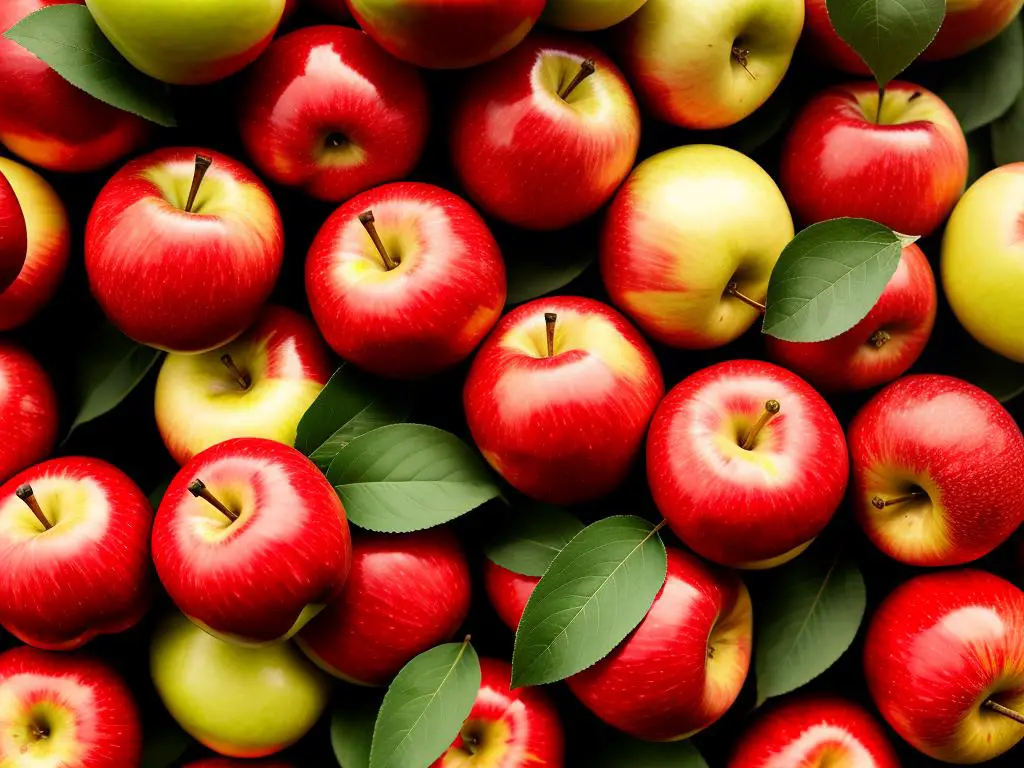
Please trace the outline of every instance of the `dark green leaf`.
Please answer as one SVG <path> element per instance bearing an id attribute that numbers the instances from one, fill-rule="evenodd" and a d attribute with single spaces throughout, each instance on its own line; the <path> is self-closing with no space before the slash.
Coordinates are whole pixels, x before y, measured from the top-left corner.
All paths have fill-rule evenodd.
<path id="1" fill-rule="evenodd" d="M 330 732 L 333 751 L 340 768 L 368 768 L 370 761 L 370 753 L 374 727 L 380 703 L 379 698 L 374 700 L 358 690 L 347 688 L 343 696 L 337 697 L 344 700 L 332 712 Z"/>
<path id="2" fill-rule="evenodd" d="M 113 47 L 102 33 L 86 6 L 72 3 L 45 7 L 20 21 L 3 35 L 37 56 L 68 82 L 99 100 L 165 127 L 172 127 L 176 125 L 167 89 L 164 85 L 136 70 Z"/>
<path id="3" fill-rule="evenodd" d="M 957 343 L 956 354 L 952 358 L 955 362 L 955 369 L 950 373 L 972 383 L 986 391 L 1001 402 L 1007 403 L 1024 393 L 1024 365 L 1010 360 L 990 350 L 972 339 Z"/>
<path id="4" fill-rule="evenodd" d="M 513 572 L 529 576 L 539 577 L 543 575 L 553 559 L 566 544 L 585 527 L 578 519 L 561 508 L 552 505 L 530 502 L 510 512 L 503 525 L 497 527 L 496 531 L 488 537 L 484 547 L 487 557 L 495 563 Z"/>
<path id="5" fill-rule="evenodd" d="M 596 762 L 591 768 L 624 768 L 628 766 L 639 768 L 708 768 L 708 765 L 694 745 L 689 741 L 657 743 L 641 741 L 621 734 L 617 734 L 601 745 Z"/>
<path id="6" fill-rule="evenodd" d="M 163 717 L 157 722 L 152 723 L 146 722 L 144 729 L 144 738 L 141 768 L 168 768 L 174 766 L 193 742 L 191 738 L 175 723 L 168 717 Z"/>
<path id="7" fill-rule="evenodd" d="M 723 131 L 721 140 L 713 143 L 721 143 L 745 154 L 751 155 L 776 136 L 784 127 L 794 111 L 794 93 L 792 87 L 787 78 L 764 104 L 749 116 L 733 126 Z"/>
<path id="8" fill-rule="evenodd" d="M 513 658 L 513 688 L 559 681 L 589 667 L 611 652 L 643 619 L 664 582 L 667 569 L 666 551 L 655 527 L 645 520 L 631 516 L 616 516 L 593 523 L 572 539 L 554 558 L 532 594 L 517 630 Z"/>
<path id="9" fill-rule="evenodd" d="M 1010 109 L 991 125 L 991 147 L 995 164 L 1000 165 L 1024 161 L 1024 92 L 1023 90 Z"/>
<path id="10" fill-rule="evenodd" d="M 994 167 L 991 136 L 989 130 L 978 130 L 966 135 L 968 149 L 969 169 L 967 183 L 968 187 L 975 181 Z"/>
<path id="11" fill-rule="evenodd" d="M 523 303 L 561 289 L 577 278 L 596 260 L 595 253 L 584 248 L 575 248 L 555 253 L 552 249 L 524 249 L 506 260 L 508 288 L 507 303 L 511 305 Z"/>
<path id="12" fill-rule="evenodd" d="M 149 503 L 154 510 L 158 509 L 164 495 L 169 487 L 170 481 L 167 481 L 157 486 L 148 496 Z"/>
<path id="13" fill-rule="evenodd" d="M 471 711 L 480 687 L 481 675 L 478 657 L 472 645 L 467 642 L 442 645 L 417 656 L 402 669 L 389 687 L 374 726 L 370 762 L 371 768 L 427 768 L 451 745 Z"/>

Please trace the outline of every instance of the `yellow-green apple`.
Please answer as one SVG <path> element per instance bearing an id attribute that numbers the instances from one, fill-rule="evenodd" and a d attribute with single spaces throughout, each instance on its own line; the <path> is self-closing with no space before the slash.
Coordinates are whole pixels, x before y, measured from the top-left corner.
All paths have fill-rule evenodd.
<path id="1" fill-rule="evenodd" d="M 223 347 L 199 355 L 171 354 L 164 360 L 156 383 L 155 400 L 156 422 L 164 442 L 175 461 L 182 466 L 198 453 L 218 443 L 237 437 L 261 437 L 294 446 L 298 423 L 330 377 L 331 371 L 326 348 L 312 323 L 291 309 L 268 305 L 254 324 L 241 336 Z"/>
<path id="2" fill-rule="evenodd" d="M 51 453 L 56 442 L 58 425 L 58 402 L 50 377 L 32 355 L 13 343 L 0 341 L 0 482 L 4 482 L 17 472 L 43 459 Z"/>
<path id="3" fill-rule="evenodd" d="M 593 31 L 609 28 L 625 20 L 642 6 L 647 0 L 548 0 L 541 19 L 544 23 L 564 29 L 576 31 Z"/>
<path id="4" fill-rule="evenodd" d="M 464 385 L 464 407 L 471 435 L 489 464 L 517 489 L 532 498 L 553 503 L 576 503 L 606 495 L 623 481 L 639 452 L 647 425 L 664 391 L 663 375 L 650 347 L 626 319 L 605 304 L 588 298 L 557 297 L 534 300 L 517 308 L 503 318 L 477 354 Z"/>
<path id="5" fill-rule="evenodd" d="M 571 39 L 536 36 L 529 39 L 508 54 L 473 73 L 463 89 L 452 118 L 451 144 L 454 167 L 469 196 L 491 215 L 522 227 L 534 229 L 562 229 L 593 214 L 608 201 L 633 167 L 640 138 L 640 114 L 629 86 L 613 62 L 593 45 Z"/>
<path id="6" fill-rule="evenodd" d="M 901 584 L 880 606 L 871 620 L 865 642 L 864 661 L 867 683 L 879 711 L 898 734 L 918 750 L 935 759 L 948 763 L 973 764 L 990 760 L 1009 750 L 1024 737 L 1024 593 L 1009 582 L 983 571 L 964 569 L 924 574 Z"/>
<path id="7" fill-rule="evenodd" d="M 859 217 L 875 220 L 901 233 L 911 235 L 930 235 L 945 219 L 964 191 L 968 170 L 967 144 L 956 116 L 938 96 L 917 85 L 901 81 L 890 82 L 879 110 L 879 91 L 874 82 L 865 81 L 834 86 L 814 96 L 801 111 L 787 136 L 781 159 L 780 182 L 796 218 L 806 225 L 838 217 Z"/>
<path id="8" fill-rule="evenodd" d="M 934 567 L 963 564 L 984 556 L 1009 538 L 1024 519 L 1024 499 L 1018 489 L 1024 486 L 1024 437 L 1011 415 L 994 397 L 966 381 L 936 374 L 904 377 L 881 390 L 860 410 L 848 428 L 856 515 L 866 534 L 881 551 L 905 564 Z"/>
<path id="9" fill-rule="evenodd" d="M 427 183 L 403 182 L 384 185 L 356 196 L 337 209 L 320 228 L 307 257 L 305 277 L 307 295 L 314 318 L 326 341 L 340 356 L 373 373 L 386 376 L 408 378 L 430 374 L 459 363 L 469 355 L 497 321 L 506 298 L 505 269 L 497 243 L 482 218 L 459 196 Z"/>
<path id="10" fill-rule="evenodd" d="M 85 264 L 91 290 L 106 315 L 124 334 L 141 343 L 169 351 L 198 352 L 221 346 L 241 334 L 255 319 L 274 286 L 283 261 L 283 233 L 280 213 L 266 188 L 248 168 L 221 153 L 192 148 L 164 148 L 129 162 L 106 183 L 89 214 L 85 239 Z"/>
<path id="11" fill-rule="evenodd" d="M 278 643 L 256 648 L 240 646 L 225 642 L 207 633 L 176 611 L 164 619 L 154 631 L 150 652 L 150 669 L 155 687 L 167 711 L 187 733 L 212 750 L 228 757 L 259 758 L 279 752 L 302 738 L 314 725 L 326 707 L 330 693 L 330 678 L 323 674 L 290 643 Z"/>
<path id="12" fill-rule="evenodd" d="M 675 0 L 648 0 L 624 24 L 623 65 L 642 102 L 657 119 L 692 129 L 710 129 L 730 126 L 751 114 L 773 94 L 788 69 L 803 26 L 805 0 L 694 0 L 686 3 Z"/>
<path id="13" fill-rule="evenodd" d="M 6 768 L 131 768 L 140 764 L 142 749 L 142 731 L 138 709 L 127 685 L 111 668 L 97 660 L 84 655 L 51 653 L 22 646 L 0 654 L 0 764 Z"/>
<path id="14" fill-rule="evenodd" d="M 32 319 L 54 296 L 66 271 L 70 250 L 69 220 L 64 205 L 50 184 L 34 171 L 24 165 L 0 156 L 0 175 L 6 178 L 14 192 L 24 217 L 27 236 L 27 247 L 23 266 L 14 281 L 0 293 L 0 331 L 12 330 Z"/>
<path id="15" fill-rule="evenodd" d="M 239 115 L 242 142 L 258 170 L 276 183 L 299 187 L 318 199 L 338 203 L 379 184 L 407 176 L 421 158 L 429 127 L 427 90 L 418 70 L 389 56 L 363 32 L 345 27 L 324 25 L 301 29 L 277 39 L 248 72 Z"/>
<path id="16" fill-rule="evenodd" d="M 958 320 L 973 337 L 990 349 L 1018 363 L 1024 363 L 1024 312 L 1020 311 L 1019 293 L 1024 290 L 1024 272 L 1020 266 L 1024 255 L 1024 161 L 1006 165 L 989 172 L 971 186 L 954 209 L 946 227 L 943 241 L 940 270 L 945 294 Z"/>
<path id="17" fill-rule="evenodd" d="M 615 197 L 604 225 L 600 254 L 601 275 L 612 301 L 654 339 L 672 346 L 694 349 L 716 348 L 737 338 L 761 316 L 754 304 L 764 301 L 771 272 L 780 255 L 794 235 L 793 222 L 783 196 L 769 175 L 749 158 L 729 148 L 707 145 L 677 147 L 654 156 L 639 164 Z"/>
<path id="18" fill-rule="evenodd" d="M 787 342 L 770 336 L 765 337 L 768 351 L 775 360 L 822 390 L 840 392 L 872 388 L 890 382 L 905 373 L 919 358 L 931 336 L 937 308 L 937 293 L 934 275 L 926 257 L 915 243 L 903 248 L 897 269 L 871 311 L 851 329 L 829 340 L 810 343 Z"/>
<path id="19" fill-rule="evenodd" d="M 28 247 L 28 237 L 25 217 L 13 188 L 1 171 L 0 174 L 0 294 L 12 284 L 24 266 Z"/>
<path id="20" fill-rule="evenodd" d="M 511 50 L 523 40 L 544 10 L 545 0 L 348 0 L 349 11 L 361 27 L 382 47 L 397 58 L 420 67 L 443 69 L 467 68 L 492 60 Z"/>
<path id="21" fill-rule="evenodd" d="M 0 587 L 0 625 L 23 642 L 47 650 L 77 649 L 98 635 L 120 633 L 135 625 L 148 610 L 151 596 L 150 536 L 154 514 L 145 495 L 124 473 L 102 460 L 71 456 L 43 462 L 15 475 L 0 488 Z"/>
<path id="22" fill-rule="evenodd" d="M 361 685 L 385 685 L 415 656 L 452 638 L 469 613 L 471 594 L 471 577 L 468 562 L 455 536 L 442 528 L 402 535 L 365 535 L 354 540 L 351 570 L 342 593 L 308 624 L 295 638 L 298 645 L 318 666 L 336 677 Z"/>
<path id="23" fill-rule="evenodd" d="M 808 383 L 785 369 L 763 361 L 729 360 L 698 371 L 680 382 L 665 398 L 653 418 L 647 442 L 647 475 L 655 503 L 672 530 L 696 553 L 722 565 L 748 569 L 771 568 L 801 554 L 823 530 L 844 498 L 849 470 L 846 444 L 841 426 L 828 404 Z"/>
<path id="24" fill-rule="evenodd" d="M 504 661 L 483 657 L 480 661 L 481 684 L 472 710 L 452 745 L 429 768 L 519 768 L 526 765 L 532 768 L 564 768 L 564 736 L 555 706 L 539 688 L 521 688 L 511 691 L 511 665 Z"/>
<path id="25" fill-rule="evenodd" d="M 152 536 L 153 558 L 157 573 L 171 599 L 192 621 L 218 637 L 238 644 L 267 644 L 289 638 L 341 593 L 351 564 L 351 538 L 345 512 L 333 488 L 313 463 L 294 448 L 263 438 L 235 438 L 218 444 L 194 456 L 171 481 L 158 510 Z"/>
<path id="26" fill-rule="evenodd" d="M 198 85 L 217 81 L 237 72 L 252 62 L 267 48 L 282 18 L 286 0 L 200 0 L 184 3 L 173 0 L 84 0 L 97 24 L 116 49 L 137 69 L 163 82 L 180 85 Z"/>

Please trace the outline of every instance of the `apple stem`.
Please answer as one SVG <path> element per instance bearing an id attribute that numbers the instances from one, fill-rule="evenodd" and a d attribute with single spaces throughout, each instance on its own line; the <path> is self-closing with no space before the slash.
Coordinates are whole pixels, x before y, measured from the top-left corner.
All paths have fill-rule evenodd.
<path id="1" fill-rule="evenodd" d="M 593 74 L 596 70 L 596 65 L 594 61 L 590 59 L 586 59 L 580 63 L 580 67 L 575 76 L 570 82 L 559 94 L 560 98 L 564 100 L 585 80 Z"/>
<path id="2" fill-rule="evenodd" d="M 557 314 L 552 312 L 547 312 L 544 316 L 546 327 L 546 334 L 547 358 L 553 357 L 555 353 L 555 337 Z"/>
<path id="3" fill-rule="evenodd" d="M 207 502 L 229 519 L 232 523 L 238 519 L 238 515 L 226 506 L 209 491 L 201 480 L 195 479 L 188 485 L 188 490 L 194 497 L 201 498 Z"/>
<path id="4" fill-rule="evenodd" d="M 390 271 L 396 268 L 398 264 L 389 254 L 380 238 L 375 226 L 375 219 L 372 211 L 366 211 L 359 216 L 359 220 L 365 229 L 383 260 L 386 270 Z"/>
<path id="5" fill-rule="evenodd" d="M 990 699 L 985 701 L 983 705 L 984 707 L 1009 718 L 1024 726 L 1024 714 L 1006 707 Z"/>
<path id="6" fill-rule="evenodd" d="M 251 377 L 239 369 L 234 362 L 230 354 L 226 353 L 221 356 L 220 360 L 222 363 L 234 377 L 242 390 L 247 390 L 252 385 Z"/>
<path id="7" fill-rule="evenodd" d="M 738 285 L 736 282 L 732 282 L 727 286 L 726 293 L 736 298 L 763 314 L 765 312 L 766 308 L 765 304 L 761 303 L 742 293 L 738 290 Z"/>
<path id="8" fill-rule="evenodd" d="M 51 530 L 53 526 L 46 517 L 41 508 L 30 484 L 23 484 L 17 488 L 15 492 L 17 497 L 27 505 L 37 519 L 43 526 L 45 530 Z"/>
<path id="9" fill-rule="evenodd" d="M 212 164 L 212 158 L 198 153 L 195 158 L 195 168 L 191 186 L 185 208 L 185 211 L 191 213 L 202 182 L 208 170 Z"/>
<path id="10" fill-rule="evenodd" d="M 737 46 L 733 46 L 731 53 L 732 57 L 747 73 L 754 81 L 758 77 L 750 70 L 748 65 L 750 50 L 746 48 L 741 48 Z"/>
<path id="11" fill-rule="evenodd" d="M 780 412 L 781 408 L 781 404 L 777 400 L 771 399 L 766 402 L 763 410 L 758 419 L 747 433 L 741 445 L 744 450 L 752 450 L 755 440 L 760 432 L 770 419 Z"/>
<path id="12" fill-rule="evenodd" d="M 881 124 L 881 113 L 883 106 L 885 94 L 885 88 L 880 86 L 878 90 L 878 101 L 876 110 L 875 121 L 873 121 L 877 124 Z"/>
<path id="13" fill-rule="evenodd" d="M 870 338 L 871 343 L 877 350 L 882 348 L 891 340 L 891 336 L 886 330 L 877 330 Z"/>
<path id="14" fill-rule="evenodd" d="M 890 506 L 925 497 L 928 495 L 923 491 L 915 491 L 908 494 L 891 499 L 885 500 L 878 496 L 874 497 L 871 502 L 874 507 L 880 510 Z"/>
<path id="15" fill-rule="evenodd" d="M 908 99 L 908 103 L 911 102 L 915 100 L 923 95 L 921 91 L 915 91 Z"/>

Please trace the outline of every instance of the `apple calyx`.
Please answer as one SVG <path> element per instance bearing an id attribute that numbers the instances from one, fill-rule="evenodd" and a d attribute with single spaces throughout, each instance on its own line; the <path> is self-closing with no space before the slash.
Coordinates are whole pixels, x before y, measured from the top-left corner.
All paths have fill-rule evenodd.
<path id="1" fill-rule="evenodd" d="M 381 257 L 388 272 L 394 269 L 401 263 L 391 257 L 380 238 L 375 226 L 375 219 L 372 211 L 367 210 L 359 216 L 359 220 L 368 234 Z"/>
<path id="2" fill-rule="evenodd" d="M 923 491 L 914 491 L 908 494 L 887 500 L 879 496 L 874 496 L 871 502 L 876 509 L 882 510 L 890 506 L 918 499 L 927 497 L 927 493 Z"/>
<path id="3" fill-rule="evenodd" d="M 196 498 L 201 498 L 220 512 L 232 522 L 235 522 L 239 515 L 225 505 L 210 492 L 202 481 L 197 478 L 190 483 L 188 487 L 189 492 Z"/>
<path id="4" fill-rule="evenodd" d="M 891 340 L 891 336 L 886 330 L 878 330 L 870 337 L 869 341 L 877 350 L 882 348 Z"/>
<path id="5" fill-rule="evenodd" d="M 590 59 L 586 59 L 580 63 L 580 67 L 573 79 L 568 84 L 568 85 L 559 92 L 559 96 L 562 100 L 566 100 L 571 93 L 586 79 L 596 72 L 596 65 L 594 61 Z"/>
<path id="6" fill-rule="evenodd" d="M 555 334 L 557 318 L 557 313 L 549 312 L 544 315 L 546 327 L 546 355 L 549 359 L 555 355 L 554 345 L 555 339 Z"/>
<path id="7" fill-rule="evenodd" d="M 1004 706 L 988 698 L 982 705 L 982 707 L 990 710 L 1013 720 L 1024 726 L 1024 714 Z"/>
<path id="8" fill-rule="evenodd" d="M 752 298 L 747 296 L 738 290 L 738 282 L 730 282 L 726 289 L 726 294 L 731 296 L 741 301 L 762 314 L 765 312 L 766 308 L 765 304 L 757 301 Z"/>
<path id="9" fill-rule="evenodd" d="M 753 449 L 757 436 L 768 422 L 781 411 L 781 403 L 777 400 L 771 399 L 766 402 L 763 410 L 758 419 L 747 433 L 740 445 L 741 448 L 749 451 Z"/>
<path id="10" fill-rule="evenodd" d="M 242 390 L 248 390 L 252 383 L 251 377 L 246 373 L 240 370 L 234 362 L 230 354 L 226 353 L 221 356 L 220 360 L 232 375 Z"/>
<path id="11" fill-rule="evenodd" d="M 53 526 L 46 517 L 34 495 L 31 485 L 26 483 L 18 487 L 15 492 L 16 496 L 26 504 L 40 523 L 42 524 L 45 530 L 51 530 Z"/>
<path id="12" fill-rule="evenodd" d="M 195 158 L 195 166 L 194 173 L 188 197 L 185 208 L 185 212 L 191 213 L 202 182 L 208 170 L 212 164 L 212 158 L 198 153 Z"/>
<path id="13" fill-rule="evenodd" d="M 337 132 L 329 133 L 324 140 L 324 146 L 329 149 L 335 149 L 349 145 L 350 143 L 349 139 L 343 134 Z"/>
<path id="14" fill-rule="evenodd" d="M 748 65 L 750 53 L 751 53 L 750 49 L 734 45 L 731 51 L 731 56 L 747 73 L 753 80 L 757 80 L 757 76 L 750 70 Z"/>

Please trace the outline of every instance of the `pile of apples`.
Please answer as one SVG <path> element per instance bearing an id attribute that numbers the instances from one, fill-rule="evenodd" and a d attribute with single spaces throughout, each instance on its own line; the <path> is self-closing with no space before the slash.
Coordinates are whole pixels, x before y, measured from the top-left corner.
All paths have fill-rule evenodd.
<path id="1" fill-rule="evenodd" d="M 341 360 L 381 379 L 458 381 L 467 435 L 516 498 L 594 509 L 639 473 L 671 538 L 666 581 L 643 621 L 610 655 L 566 681 L 572 696 L 611 728 L 649 742 L 685 739 L 716 723 L 737 701 L 751 665 L 755 610 L 743 581 L 800 556 L 838 515 L 850 515 L 906 578 L 873 601 L 862 665 L 876 712 L 834 693 L 787 697 L 727 739 L 730 768 L 895 768 L 905 741 L 913 765 L 1024 760 L 1013 747 L 1024 738 L 1024 592 L 1005 578 L 967 565 L 1007 544 L 1024 519 L 1024 436 L 1007 408 L 976 385 L 943 374 L 906 374 L 929 346 L 942 292 L 960 325 L 985 348 L 1024 363 L 1024 162 L 1001 166 L 967 188 L 968 148 L 958 120 L 935 92 L 897 80 L 881 96 L 860 58 L 836 35 L 821 0 L 81 0 L 113 47 L 143 74 L 174 86 L 177 99 L 226 77 L 243 158 L 189 144 L 81 91 L 13 40 L 0 38 L 0 329 L 0 592 L 0 626 L 20 644 L 0 654 L 0 767 L 5 768 L 137 768 L 144 738 L 137 693 L 150 681 L 126 680 L 88 649 L 96 637 L 131 631 L 154 607 L 174 603 L 149 634 L 152 683 L 165 709 L 188 734 L 217 755 L 188 763 L 189 768 L 294 768 L 290 760 L 250 763 L 296 745 L 351 686 L 387 686 L 413 657 L 463 634 L 478 611 L 493 611 L 514 632 L 537 581 L 486 560 L 449 526 L 396 535 L 351 530 L 340 498 L 319 468 L 294 447 L 298 424 Z M 61 386 L 32 355 L 34 319 L 52 302 L 67 273 L 83 269 L 92 298 L 110 323 L 133 342 L 164 351 L 154 393 L 155 424 L 177 471 L 155 508 L 126 472 L 99 458 L 60 454 Z M 909 243 L 876 306 L 854 327 L 827 342 L 796 343 L 765 336 L 764 359 L 732 359 L 728 349 L 762 318 L 771 271 L 798 228 L 838 217 L 868 218 L 911 237 L 944 232 L 936 254 Z M 554 768 L 566 765 L 565 744 L 590 738 L 563 728 L 554 702 L 542 688 L 512 688 L 509 661 L 486 656 L 475 708 L 437 768 Z M 599 232 L 600 296 L 546 295 L 511 308 L 500 232 L 517 227 L 539 242 L 577 224 Z M 775 178 L 744 153 L 693 137 L 742 122 L 770 99 L 801 43 L 800 63 L 847 71 L 851 81 L 814 93 L 787 127 Z M 924 60 L 952 59 L 985 44 L 1017 19 L 1023 0 L 954 1 Z M 329 207 L 306 254 L 299 252 L 275 198 L 287 193 Z M 455 191 L 412 178 L 428 150 L 431 121 L 445 123 Z M 63 201 L 50 181 L 83 171 L 103 175 L 95 200 Z M 77 0 L 0 0 L 0 32 L 41 9 Z M 667 383 L 663 361 L 723 349 L 719 362 Z M 283 272 L 304 263 L 304 304 L 270 302 Z M 643 130 L 657 123 L 682 145 L 646 156 Z M 835 416 L 833 397 L 870 394 L 848 425 Z M 70 203 L 89 207 L 85 230 L 74 229 Z M 443 115 L 432 96 L 451 90 Z M 491 605 L 472 603 L 480 587 Z"/>

